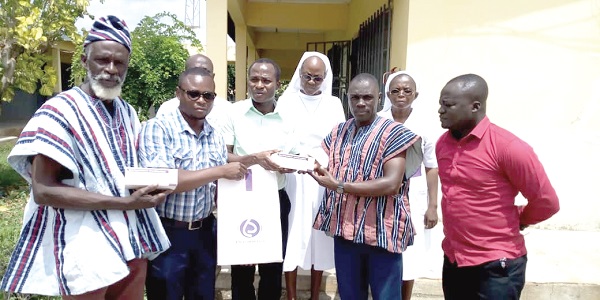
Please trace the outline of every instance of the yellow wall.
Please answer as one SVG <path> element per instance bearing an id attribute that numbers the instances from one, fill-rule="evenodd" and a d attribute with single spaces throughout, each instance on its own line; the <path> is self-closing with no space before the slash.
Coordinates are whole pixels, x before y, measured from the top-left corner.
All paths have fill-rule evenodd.
<path id="1" fill-rule="evenodd" d="M 302 28 L 308 30 L 343 30 L 348 22 L 347 4 L 332 4 L 324 3 L 320 4 L 271 2 L 247 2 L 245 18 L 247 26 L 260 27 L 276 27 L 282 29 L 293 29 Z"/>
<path id="2" fill-rule="evenodd" d="M 390 67 L 397 67 L 401 69 L 406 69 L 406 63 L 408 31 L 409 9 L 409 4 L 410 0 L 394 0 L 393 5 L 391 31 L 390 60 Z"/>
<path id="3" fill-rule="evenodd" d="M 354 0 L 350 2 L 350 13 L 348 21 L 348 26 L 346 32 L 345 39 L 347 40 L 356 37 L 361 23 L 365 22 L 372 15 L 380 8 L 389 1 L 385 0 Z"/>
<path id="4" fill-rule="evenodd" d="M 391 34 L 392 38 L 390 53 L 390 67 L 396 66 L 402 69 L 406 68 L 406 55 L 407 43 L 409 4 L 410 0 L 393 0 L 392 3 L 393 10 Z M 331 31 L 326 33 L 325 40 L 333 41 L 338 40 L 351 40 L 357 36 L 360 25 L 363 23 L 384 5 L 388 4 L 388 0 L 353 0 L 349 5 L 350 16 L 348 20 L 348 25 L 346 29 L 342 31 Z"/>
<path id="5" fill-rule="evenodd" d="M 417 103 L 424 109 L 430 111 L 433 119 L 432 127 L 439 128 L 436 114 L 439 91 L 449 79 L 464 73 L 475 73 L 485 78 L 489 84 L 488 114 L 493 122 L 512 131 L 531 144 L 542 161 L 561 199 L 562 211 L 545 226 L 600 230 L 600 203 L 597 189 L 597 171 L 600 167 L 600 51 L 600 2 L 593 0 L 531 0 L 527 1 L 511 0 L 482 1 L 478 0 L 426 1 L 410 1 L 408 27 L 407 70 L 415 72 L 420 93 Z"/>
<path id="6" fill-rule="evenodd" d="M 207 24 L 210 24 L 210 30 L 207 30 L 206 44 L 205 47 L 206 55 L 213 61 L 214 70 L 219 70 L 215 72 L 215 90 L 218 95 L 227 95 L 227 72 L 221 71 L 220 70 L 227 70 L 227 20 L 228 4 L 226 1 L 218 0 L 207 0 L 207 11 L 211 11 L 207 15 Z"/>

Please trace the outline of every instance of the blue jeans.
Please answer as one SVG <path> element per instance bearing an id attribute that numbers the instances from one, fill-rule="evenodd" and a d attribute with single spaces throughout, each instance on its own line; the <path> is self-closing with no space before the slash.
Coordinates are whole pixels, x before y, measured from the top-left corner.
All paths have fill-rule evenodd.
<path id="1" fill-rule="evenodd" d="M 147 300 L 180 300 L 184 298 L 188 300 L 198 299 L 199 300 L 215 300 L 216 262 L 216 220 L 213 214 L 202 220 L 202 225 L 199 229 L 191 230 L 184 228 L 171 226 L 163 222 L 165 231 L 172 245 L 167 251 L 161 254 L 155 259 L 149 262 L 146 281 Z"/>
<path id="2" fill-rule="evenodd" d="M 260 278 L 258 290 L 258 300 L 280 300 L 282 292 L 282 283 L 283 263 L 270 263 L 266 264 L 258 264 Z M 253 285 L 255 272 L 255 266 L 238 266 L 231 266 L 231 280 L 232 300 L 256 300 L 255 290 Z M 288 196 L 284 189 L 279 190 L 280 214 L 282 237 L 282 247 L 283 257 L 285 257 L 285 249 L 287 244 L 288 228 L 288 217 L 291 207 L 290 201 Z"/>
<path id="3" fill-rule="evenodd" d="M 355 243 L 344 239 L 340 237 L 334 237 L 334 245 L 335 263 L 338 286 L 338 291 L 341 299 L 348 300 L 360 299 L 364 300 L 368 299 L 368 291 L 370 285 L 373 300 L 384 299 L 402 299 L 402 254 L 392 253 L 382 248 L 368 245 Z"/>
<path id="4" fill-rule="evenodd" d="M 518 300 L 525 283 L 525 276 L 527 255 L 513 259 L 506 259 L 496 260 L 475 266 L 458 267 L 456 262 L 453 263 L 449 261 L 448 257 L 444 256 L 442 282 L 445 300 L 477 300 L 481 299 L 496 300 Z"/>

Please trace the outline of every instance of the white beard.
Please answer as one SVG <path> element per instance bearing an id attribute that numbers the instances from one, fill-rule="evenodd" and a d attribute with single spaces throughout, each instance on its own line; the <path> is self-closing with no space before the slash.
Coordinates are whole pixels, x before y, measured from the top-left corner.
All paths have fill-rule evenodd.
<path id="1" fill-rule="evenodd" d="M 88 80 L 90 84 L 91 89 L 97 98 L 104 100 L 113 100 L 121 95 L 122 89 L 123 81 L 120 81 L 117 86 L 109 88 L 105 87 L 99 83 L 99 79 L 107 79 L 111 76 L 104 73 L 97 75 L 94 77 L 92 76 L 90 71 L 88 70 L 87 74 Z"/>

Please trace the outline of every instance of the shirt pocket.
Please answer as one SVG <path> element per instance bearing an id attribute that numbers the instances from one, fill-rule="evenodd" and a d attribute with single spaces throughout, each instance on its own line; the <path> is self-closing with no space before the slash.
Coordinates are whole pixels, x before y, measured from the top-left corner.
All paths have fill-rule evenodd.
<path id="1" fill-rule="evenodd" d="M 223 165 L 227 163 L 227 157 L 222 153 L 220 153 L 216 151 L 210 151 L 207 156 L 209 161 L 209 167 L 213 167 Z"/>
<path id="2" fill-rule="evenodd" d="M 192 166 L 194 158 L 194 156 L 191 150 L 190 149 L 178 148 L 173 151 L 173 155 L 175 166 L 178 169 L 193 170 Z"/>

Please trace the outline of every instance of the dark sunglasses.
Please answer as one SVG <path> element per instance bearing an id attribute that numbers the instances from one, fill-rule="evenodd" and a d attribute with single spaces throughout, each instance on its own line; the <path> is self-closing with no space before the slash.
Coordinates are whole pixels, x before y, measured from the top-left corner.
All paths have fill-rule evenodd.
<path id="1" fill-rule="evenodd" d="M 300 74 L 301 78 L 306 81 L 310 81 L 311 79 L 315 82 L 318 83 L 323 81 L 324 80 L 323 77 L 318 76 L 314 76 L 307 74 Z"/>
<path id="2" fill-rule="evenodd" d="M 217 94 L 214 92 L 202 92 L 195 90 L 186 90 L 179 86 L 178 87 L 178 88 L 185 92 L 190 100 L 195 101 L 199 99 L 201 97 L 205 99 L 203 100 L 210 101 L 214 100 Z"/>

